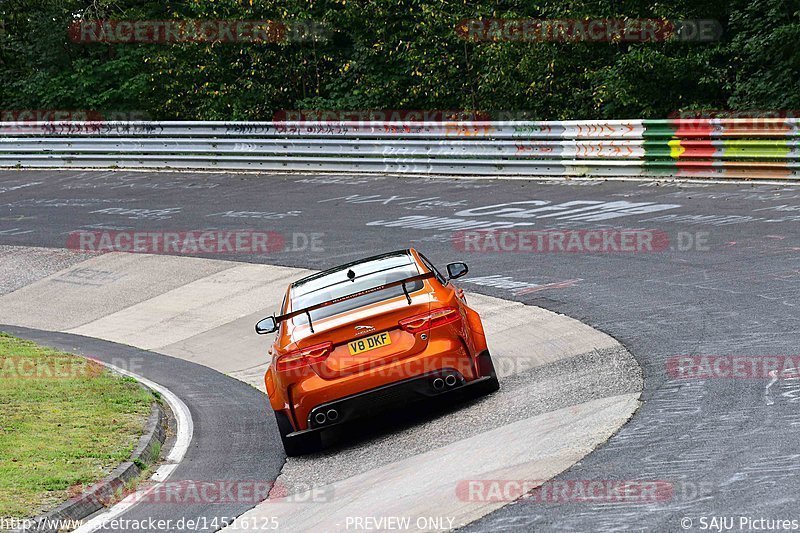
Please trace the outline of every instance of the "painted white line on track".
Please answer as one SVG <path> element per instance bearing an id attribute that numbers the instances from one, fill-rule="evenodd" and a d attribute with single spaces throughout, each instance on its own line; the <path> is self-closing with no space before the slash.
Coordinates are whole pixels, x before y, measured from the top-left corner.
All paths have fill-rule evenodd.
<path id="1" fill-rule="evenodd" d="M 184 457 L 192 440 L 193 432 L 193 421 L 190 411 L 184 402 L 170 390 L 163 386 L 136 374 L 118 367 L 98 361 L 114 372 L 135 379 L 147 387 L 159 393 L 169 406 L 175 416 L 177 424 L 177 432 L 175 441 L 163 464 L 150 478 L 153 484 L 128 496 L 104 512 L 87 521 L 80 527 L 74 530 L 74 533 L 91 533 L 100 529 L 108 522 L 116 518 L 133 507 L 169 477 Z"/>

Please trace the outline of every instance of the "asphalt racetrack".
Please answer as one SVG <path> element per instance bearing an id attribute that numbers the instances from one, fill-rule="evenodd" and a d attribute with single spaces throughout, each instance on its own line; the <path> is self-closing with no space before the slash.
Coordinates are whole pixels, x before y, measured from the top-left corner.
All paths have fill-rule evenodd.
<path id="1" fill-rule="evenodd" d="M 519 501 L 464 527 L 470 531 L 525 530 L 548 531 L 674 531 L 701 527 L 701 520 L 715 516 L 796 519 L 796 496 L 800 491 L 797 440 L 800 381 L 795 373 L 715 370 L 714 375 L 690 376 L 675 373 L 674 358 L 707 356 L 729 362 L 737 357 L 798 356 L 800 335 L 800 186 L 756 183 L 662 183 L 623 181 L 550 181 L 341 176 L 278 176 L 201 173 L 7 171 L 0 173 L 0 245 L 64 248 L 75 246 L 74 231 L 130 231 L 252 230 L 276 232 L 282 249 L 262 254 L 228 252 L 198 255 L 236 261 L 321 269 L 376 253 L 414 246 L 440 265 L 461 258 L 471 266 L 461 285 L 465 290 L 529 304 L 573 317 L 616 338 L 634 355 L 644 373 L 643 404 L 628 423 L 606 443 L 556 479 L 567 480 L 663 481 L 671 487 L 668 496 L 645 502 Z M 604 250 L 589 249 L 585 241 L 566 248 L 558 244 L 534 252 L 510 238 L 503 243 L 464 240 L 463 232 L 482 229 L 565 232 L 644 230 L 655 239 L 628 251 L 614 248 L 610 240 Z M 253 422 L 235 424 L 220 416 L 196 426 L 195 433 L 228 432 L 236 442 L 251 440 L 266 422 L 256 390 L 240 392 Z M 276 475 L 284 457 L 267 429 L 261 476 Z M 190 396 L 193 380 L 185 379 L 181 388 Z"/>

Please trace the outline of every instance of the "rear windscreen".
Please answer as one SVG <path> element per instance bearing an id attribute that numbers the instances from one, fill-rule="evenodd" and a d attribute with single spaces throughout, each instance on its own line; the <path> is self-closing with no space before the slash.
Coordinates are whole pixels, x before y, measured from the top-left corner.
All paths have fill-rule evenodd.
<path id="1" fill-rule="evenodd" d="M 411 263 L 386 269 L 356 277 L 353 281 L 347 280 L 345 272 L 340 275 L 346 281 L 340 281 L 305 294 L 292 298 L 292 310 L 297 310 L 393 282 L 420 274 L 415 264 Z M 370 293 L 316 310 L 311 312 L 312 321 L 328 317 L 380 301 L 403 295 L 403 286 L 398 286 Z M 416 281 L 405 284 L 409 293 L 423 289 L 423 281 Z M 307 324 L 308 320 L 304 314 L 293 318 L 294 323 L 298 325 Z M 356 272 L 360 269 L 356 266 L 352 268 Z"/>

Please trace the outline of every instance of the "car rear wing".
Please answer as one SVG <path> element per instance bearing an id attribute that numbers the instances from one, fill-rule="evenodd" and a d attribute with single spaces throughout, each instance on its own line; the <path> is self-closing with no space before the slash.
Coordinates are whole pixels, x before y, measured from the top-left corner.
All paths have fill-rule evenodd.
<path id="1" fill-rule="evenodd" d="M 411 304 L 411 298 L 407 286 L 408 283 L 419 281 L 431 278 L 436 275 L 432 272 L 427 272 L 367 289 L 362 290 L 355 293 L 339 297 L 326 301 L 318 303 L 308 307 L 292 311 L 274 318 L 276 325 L 284 321 L 303 314 L 307 316 L 310 329 L 313 334 L 314 331 L 310 313 L 315 310 L 327 307 L 341 302 L 384 290 L 399 286 L 403 286 L 403 291 L 409 305 Z"/>

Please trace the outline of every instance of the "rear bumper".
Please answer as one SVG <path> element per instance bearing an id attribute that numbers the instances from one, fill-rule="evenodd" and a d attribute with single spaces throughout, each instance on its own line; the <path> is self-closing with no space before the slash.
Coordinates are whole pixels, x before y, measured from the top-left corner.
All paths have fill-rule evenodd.
<path id="1" fill-rule="evenodd" d="M 371 391 L 379 390 L 386 386 L 393 385 L 447 370 L 456 371 L 464 380 L 469 381 L 481 376 L 476 359 L 472 357 L 463 341 L 458 336 L 444 335 L 440 338 L 430 338 L 425 351 L 384 364 L 374 366 L 363 371 L 336 376 L 321 375 L 316 370 L 307 372 L 300 378 L 287 385 L 285 389 L 278 383 L 278 388 L 286 391 L 285 400 L 281 394 L 270 397 L 273 409 L 278 410 L 285 409 L 297 431 L 312 428 L 308 425 L 309 415 L 320 406 Z"/>
<path id="2" fill-rule="evenodd" d="M 293 432 L 289 436 L 298 436 L 315 432 L 363 417 L 374 412 L 404 405 L 429 398 L 459 395 L 485 384 L 493 376 L 483 376 L 468 382 L 461 373 L 453 369 L 443 369 L 419 376 L 382 386 L 320 405 L 310 411 L 307 422 L 309 429 Z M 321 424 L 314 419 L 318 413 L 326 414 L 334 409 L 337 414 L 335 421 L 327 421 Z M 451 385 L 444 384 L 440 389 L 434 385 L 437 379 L 452 382 L 454 377 L 456 381 Z"/>

